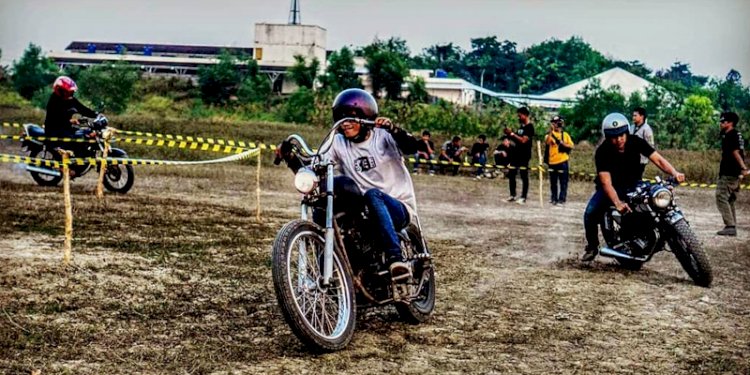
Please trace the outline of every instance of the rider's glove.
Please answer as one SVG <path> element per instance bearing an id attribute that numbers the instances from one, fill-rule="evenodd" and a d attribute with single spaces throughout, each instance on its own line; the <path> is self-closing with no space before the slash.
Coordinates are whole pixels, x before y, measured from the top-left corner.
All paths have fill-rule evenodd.
<path id="1" fill-rule="evenodd" d="M 395 125 L 390 119 L 384 117 L 380 117 L 375 120 L 375 127 L 381 128 L 387 131 L 392 134 L 396 132 L 400 131 L 400 128 Z"/>

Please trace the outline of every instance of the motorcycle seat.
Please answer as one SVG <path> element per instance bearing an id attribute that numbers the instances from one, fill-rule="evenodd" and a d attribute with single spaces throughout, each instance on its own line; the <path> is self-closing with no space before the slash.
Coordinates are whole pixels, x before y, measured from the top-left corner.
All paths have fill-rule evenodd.
<path id="1" fill-rule="evenodd" d="M 24 124 L 24 127 L 26 131 L 26 134 L 31 137 L 41 137 L 45 136 L 45 132 L 44 128 L 39 126 L 35 124 Z"/>

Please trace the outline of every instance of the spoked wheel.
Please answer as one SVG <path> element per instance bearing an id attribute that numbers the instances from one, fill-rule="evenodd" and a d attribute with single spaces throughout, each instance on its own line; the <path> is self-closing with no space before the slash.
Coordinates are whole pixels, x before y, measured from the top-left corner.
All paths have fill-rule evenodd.
<path id="1" fill-rule="evenodd" d="M 402 319 L 410 323 L 415 324 L 421 323 L 427 320 L 432 313 L 435 307 L 436 291 L 434 266 L 430 265 L 428 269 L 415 269 L 415 278 L 420 278 L 423 276 L 425 281 L 421 285 L 417 284 L 416 288 L 420 288 L 418 296 L 408 304 L 398 303 L 396 305 L 397 310 Z M 425 253 L 416 227 L 411 227 L 406 230 L 409 236 L 409 244 L 402 243 L 402 249 L 406 254 L 403 255 L 408 258 L 421 253 Z M 417 279 L 417 283 L 421 280 Z"/>
<path id="2" fill-rule="evenodd" d="M 275 239 L 272 250 L 272 270 L 274 286 L 278 301 L 285 319 L 297 337 L 310 348 L 317 351 L 333 351 L 343 349 L 352 338 L 356 319 L 356 308 L 351 268 L 341 253 L 341 249 L 334 247 L 333 262 L 333 272 L 329 285 L 323 285 L 323 262 L 325 245 L 324 236 L 324 229 L 309 221 L 295 220 L 285 225 Z"/>
<path id="3" fill-rule="evenodd" d="M 131 165 L 116 164 L 118 165 L 107 165 L 104 178 L 103 184 L 106 189 L 111 192 L 123 194 L 127 193 L 132 187 L 134 183 L 134 171 Z"/>
<path id="4" fill-rule="evenodd" d="M 58 176 L 50 175 L 32 171 L 29 171 L 30 175 L 37 184 L 41 186 L 57 186 L 62 179 L 63 178 L 62 174 Z M 48 150 L 45 147 L 44 149 L 31 151 L 29 155 L 30 157 L 48 160 L 60 161 L 61 158 L 56 156 L 53 152 Z"/>

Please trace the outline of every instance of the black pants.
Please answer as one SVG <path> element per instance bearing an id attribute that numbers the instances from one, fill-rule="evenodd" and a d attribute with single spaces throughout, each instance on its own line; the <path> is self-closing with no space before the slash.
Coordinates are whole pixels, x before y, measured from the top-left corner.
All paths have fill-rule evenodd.
<path id="1" fill-rule="evenodd" d="M 440 173 L 445 175 L 446 171 L 445 173 L 446 168 L 452 168 L 452 172 L 453 176 L 457 175 L 459 169 L 459 165 L 452 165 L 454 166 L 441 164 L 440 167 Z M 460 157 L 455 157 L 452 159 L 448 159 L 440 155 L 439 158 L 440 161 L 454 162 L 461 163 L 461 161 Z"/>
<path id="2" fill-rule="evenodd" d="M 522 183 L 522 193 L 521 198 L 527 199 L 529 184 L 529 177 L 528 160 L 524 163 L 513 164 L 507 176 L 509 180 L 510 195 L 514 197 L 516 196 L 516 176 L 519 172 L 521 177 Z"/>
<path id="3" fill-rule="evenodd" d="M 551 201 L 559 203 L 566 203 L 569 175 L 569 170 L 568 161 L 562 163 L 549 166 L 550 173 Z M 558 181 L 559 183 L 559 193 L 558 190 Z"/>

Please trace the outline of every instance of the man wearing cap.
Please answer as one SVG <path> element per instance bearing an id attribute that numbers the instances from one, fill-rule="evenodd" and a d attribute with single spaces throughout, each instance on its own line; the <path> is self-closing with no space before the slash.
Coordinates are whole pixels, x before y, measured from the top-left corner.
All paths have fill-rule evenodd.
<path id="1" fill-rule="evenodd" d="M 530 110 L 526 107 L 520 107 L 517 111 L 520 128 L 515 132 L 506 127 L 503 131 L 515 145 L 514 156 L 511 162 L 510 172 L 508 173 L 510 196 L 506 201 L 521 204 L 525 204 L 528 192 L 529 184 L 529 164 L 532 154 L 532 146 L 535 133 L 534 126 L 530 119 Z M 522 183 L 521 198 L 516 199 L 516 175 L 520 173 Z"/>
<path id="2" fill-rule="evenodd" d="M 739 190 L 740 186 L 740 179 L 749 174 L 748 168 L 744 161 L 744 141 L 742 135 L 736 128 L 739 118 L 737 114 L 733 112 L 723 112 L 720 119 L 722 146 L 722 156 L 720 164 L 719 178 L 717 183 L 716 192 L 716 201 L 717 207 L 722 216 L 725 225 L 724 229 L 717 232 L 718 235 L 727 236 L 736 236 L 736 213 L 735 208 L 736 194 Z"/>
<path id="3" fill-rule="evenodd" d="M 551 127 L 545 139 L 548 152 L 548 160 L 550 181 L 551 193 L 550 203 L 562 208 L 566 201 L 569 176 L 569 163 L 570 153 L 574 146 L 571 138 L 569 134 L 563 130 L 564 124 L 564 119 L 560 116 L 554 116 L 551 121 Z"/>
<path id="4" fill-rule="evenodd" d="M 633 110 L 632 117 L 633 123 L 635 128 L 633 134 L 645 140 L 652 148 L 656 149 L 653 131 L 647 120 L 647 113 L 644 107 L 638 107 Z M 641 170 L 641 179 L 645 170 L 645 169 L 649 162 L 648 158 L 641 156 L 640 164 Z"/>

